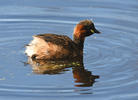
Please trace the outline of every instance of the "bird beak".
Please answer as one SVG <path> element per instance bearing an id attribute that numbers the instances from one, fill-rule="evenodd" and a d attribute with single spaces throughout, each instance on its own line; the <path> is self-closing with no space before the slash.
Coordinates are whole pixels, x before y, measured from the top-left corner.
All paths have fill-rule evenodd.
<path id="1" fill-rule="evenodd" d="M 95 28 L 94 31 L 94 33 L 98 33 L 96 34 L 102 33 Z"/>

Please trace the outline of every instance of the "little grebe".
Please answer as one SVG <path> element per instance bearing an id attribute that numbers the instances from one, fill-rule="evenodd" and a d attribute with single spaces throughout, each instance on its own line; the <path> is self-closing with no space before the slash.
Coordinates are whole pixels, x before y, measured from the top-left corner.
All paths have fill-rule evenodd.
<path id="1" fill-rule="evenodd" d="M 67 36 L 63 35 L 51 34 L 41 34 L 33 36 L 34 39 L 26 46 L 25 54 L 26 52 L 27 56 L 32 58 L 33 59 L 37 59 L 54 60 L 60 60 L 69 59 L 78 58 L 83 56 L 83 48 L 85 37 L 89 36 L 95 33 L 100 33 L 95 27 L 93 22 L 90 20 L 83 20 L 79 22 L 74 29 L 74 31 L 73 40 L 72 40 Z"/>

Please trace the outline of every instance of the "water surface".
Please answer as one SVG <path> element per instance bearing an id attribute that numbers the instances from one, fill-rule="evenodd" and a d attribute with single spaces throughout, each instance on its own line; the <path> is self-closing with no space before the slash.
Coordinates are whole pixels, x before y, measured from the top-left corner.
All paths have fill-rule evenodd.
<path id="1" fill-rule="evenodd" d="M 21 99 L 32 100 L 53 100 L 57 99 L 63 100 L 67 99 L 82 100 L 86 99 L 89 100 L 93 99 L 96 100 L 137 100 L 138 96 L 138 33 L 138 6 L 137 0 L 101 0 L 67 0 L 69 1 L 61 0 L 28 0 L 0 0 L 0 60 L 0 99 L 9 100 L 17 100 Z M 79 83 L 75 82 L 75 79 L 73 75 L 73 68 L 68 68 L 60 74 L 44 74 L 46 75 L 39 74 L 35 74 L 32 69 L 31 65 L 23 65 L 27 61 L 27 57 L 24 53 L 25 48 L 24 47 L 32 39 L 32 35 L 43 33 L 54 33 L 58 34 L 67 35 L 72 38 L 73 28 L 79 21 L 84 19 L 90 19 L 94 21 L 96 28 L 102 32 L 102 34 L 95 34 L 87 38 L 85 42 L 84 55 L 84 59 L 83 63 L 86 71 L 91 72 L 91 75 L 96 75 L 101 77 L 96 79 L 94 83 L 89 86 L 83 86 L 78 87 Z"/>

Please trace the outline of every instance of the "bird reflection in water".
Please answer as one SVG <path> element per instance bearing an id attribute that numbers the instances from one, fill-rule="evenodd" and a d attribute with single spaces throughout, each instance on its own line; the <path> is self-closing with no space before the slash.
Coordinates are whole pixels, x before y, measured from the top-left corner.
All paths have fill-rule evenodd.
<path id="1" fill-rule="evenodd" d="M 61 61 L 53 61 L 37 60 L 33 60 L 33 59 L 28 57 L 28 65 L 29 63 L 32 67 L 33 72 L 37 74 L 59 74 L 64 73 L 64 72 L 69 70 L 69 68 L 72 68 L 72 71 L 74 79 L 76 84 L 74 85 L 77 87 L 85 87 L 92 86 L 95 81 L 95 79 L 99 78 L 99 76 L 97 75 L 92 75 L 92 72 L 89 71 L 85 69 L 83 62 L 83 60 L 75 61 L 67 61 L 69 60 Z"/>
<path id="2" fill-rule="evenodd" d="M 73 76 L 75 80 L 75 83 L 79 83 L 74 86 L 79 87 L 87 87 L 92 86 L 95 81 L 95 79 L 99 78 L 99 76 L 97 75 L 92 75 L 92 72 L 89 71 L 84 68 L 83 64 L 79 67 L 75 67 L 71 68 L 73 69 Z"/>

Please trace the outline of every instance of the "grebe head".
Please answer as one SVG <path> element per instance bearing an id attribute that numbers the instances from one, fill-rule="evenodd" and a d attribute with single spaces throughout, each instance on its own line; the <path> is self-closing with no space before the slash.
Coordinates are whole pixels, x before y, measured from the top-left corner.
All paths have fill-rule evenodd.
<path id="1" fill-rule="evenodd" d="M 74 29 L 74 34 L 75 38 L 79 38 L 82 39 L 86 37 L 87 36 L 89 36 L 95 33 L 100 33 L 95 27 L 93 22 L 90 20 L 83 20 L 79 22 Z"/>

